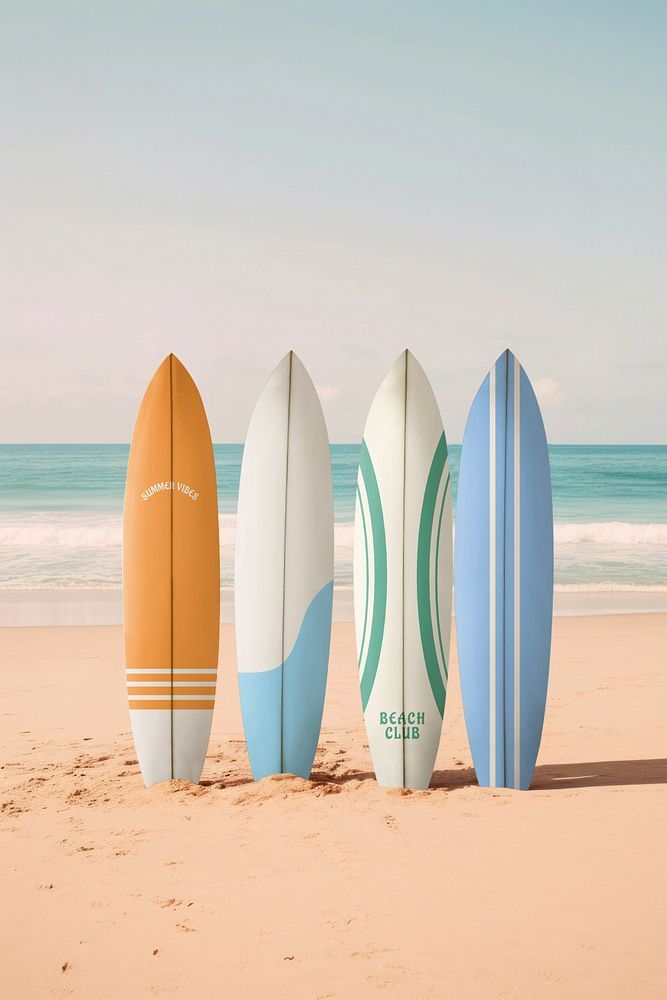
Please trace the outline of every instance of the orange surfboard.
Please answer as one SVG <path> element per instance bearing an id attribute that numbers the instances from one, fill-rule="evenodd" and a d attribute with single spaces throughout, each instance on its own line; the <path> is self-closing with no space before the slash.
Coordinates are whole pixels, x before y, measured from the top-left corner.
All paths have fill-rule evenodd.
<path id="1" fill-rule="evenodd" d="M 174 355 L 169 355 L 157 370 L 142 400 L 131 443 L 124 506 L 124 615 L 128 700 L 137 755 L 146 786 L 170 779 L 199 780 L 208 746 L 216 686 L 219 634 L 219 551 L 216 476 L 210 431 L 201 398 L 189 373 Z"/>

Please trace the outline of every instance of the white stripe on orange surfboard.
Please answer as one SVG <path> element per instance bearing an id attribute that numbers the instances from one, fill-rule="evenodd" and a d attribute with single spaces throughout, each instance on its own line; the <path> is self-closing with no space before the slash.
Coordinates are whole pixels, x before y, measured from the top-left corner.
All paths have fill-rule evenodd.
<path id="1" fill-rule="evenodd" d="M 130 710 L 212 710 L 214 706 L 215 686 L 217 679 L 217 668 L 179 668 L 172 673 L 164 668 L 135 668 L 126 669 L 128 697 Z"/>

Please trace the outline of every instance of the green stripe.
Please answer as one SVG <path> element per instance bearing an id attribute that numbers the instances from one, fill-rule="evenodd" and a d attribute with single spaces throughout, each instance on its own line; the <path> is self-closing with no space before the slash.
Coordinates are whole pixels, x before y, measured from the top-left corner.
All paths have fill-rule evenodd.
<path id="1" fill-rule="evenodd" d="M 363 710 L 365 711 L 373 688 L 378 667 L 384 632 L 387 598 L 387 558 L 386 535 L 379 488 L 368 448 L 364 440 L 362 440 L 360 460 L 360 473 L 363 479 L 368 503 L 373 549 L 373 576 L 374 590 L 369 643 L 360 684 Z"/>
<path id="2" fill-rule="evenodd" d="M 444 666 L 446 680 L 448 677 L 448 669 L 447 658 L 445 654 L 442 639 L 440 615 L 439 584 L 439 575 L 438 571 L 439 561 L 439 553 L 441 530 L 445 504 L 450 481 L 450 476 L 448 472 L 439 515 L 435 559 L 435 598 L 438 634 L 439 645 Z"/>
<path id="3" fill-rule="evenodd" d="M 363 503 L 361 493 L 358 486 L 356 490 L 361 518 L 363 531 L 365 559 L 365 597 L 364 620 L 361 642 L 359 652 L 359 667 L 362 664 L 365 642 L 368 614 L 369 582 L 369 569 L 368 548 L 366 522 L 363 507 Z"/>
<path id="4" fill-rule="evenodd" d="M 437 497 L 447 457 L 447 447 L 444 431 L 436 447 L 425 489 L 419 525 L 417 560 L 417 593 L 418 615 L 422 648 L 427 671 L 435 702 L 441 717 L 444 715 L 445 689 L 441 674 L 435 645 L 430 596 L 431 592 L 430 556 L 432 535 Z"/>

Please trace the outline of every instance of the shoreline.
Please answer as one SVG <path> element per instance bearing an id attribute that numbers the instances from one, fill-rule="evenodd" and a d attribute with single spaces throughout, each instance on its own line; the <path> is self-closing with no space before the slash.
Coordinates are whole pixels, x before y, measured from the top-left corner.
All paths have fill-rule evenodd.
<path id="1" fill-rule="evenodd" d="M 72 626 L 88 627 L 123 624 L 122 589 L 64 589 L 58 590 L 0 590 L 0 628 L 13 627 L 33 627 Z M 554 593 L 554 618 L 667 613 L 667 590 L 612 591 L 577 591 L 556 589 Z M 353 622 L 353 589 L 349 586 L 334 586 L 333 622 L 346 623 Z M 221 588 L 221 624 L 234 624 L 233 589 Z"/>

